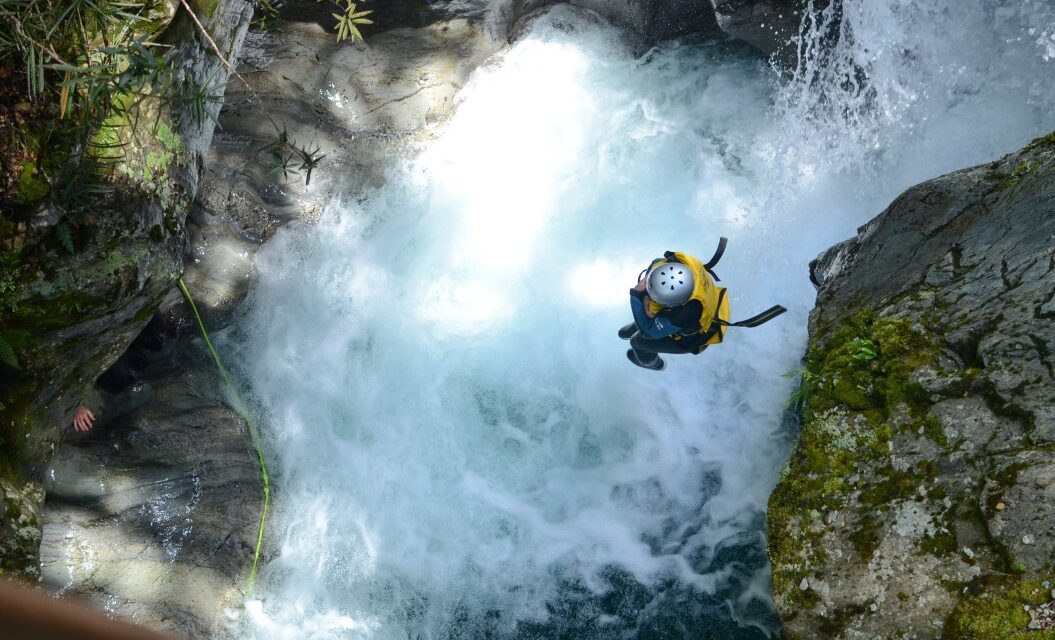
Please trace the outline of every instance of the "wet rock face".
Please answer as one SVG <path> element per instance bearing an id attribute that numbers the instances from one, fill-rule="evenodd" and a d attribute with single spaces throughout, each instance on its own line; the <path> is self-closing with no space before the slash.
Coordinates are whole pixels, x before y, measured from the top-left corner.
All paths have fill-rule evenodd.
<path id="1" fill-rule="evenodd" d="M 39 575 L 37 564 L 37 551 L 41 537 L 40 505 L 43 500 L 43 491 L 38 483 L 17 484 L 0 478 L 0 506 L 3 510 L 4 517 L 0 519 L 0 576 L 31 581 L 36 579 Z"/>
<path id="2" fill-rule="evenodd" d="M 47 493 L 40 546 L 42 583 L 50 589 L 84 599 L 114 614 L 187 638 L 223 637 L 224 608 L 239 605 L 254 551 L 262 501 L 260 471 L 241 417 L 226 405 L 220 380 L 203 355 L 177 340 L 148 355 L 132 384 L 112 394 L 100 390 L 94 404 L 98 425 L 90 432 L 71 435 L 57 451 L 47 471 L 45 485 Z"/>
<path id="3" fill-rule="evenodd" d="M 769 504 L 769 541 L 776 600 L 789 638 L 903 637 L 1004 638 L 1042 627 L 1055 573 L 1055 340 L 1051 302 L 1055 292 L 1055 136 L 1048 136 L 997 162 L 949 174 L 909 189 L 853 238 L 826 251 L 811 264 L 811 277 L 818 286 L 817 304 L 810 317 L 810 349 L 805 362 L 804 423 L 798 446 Z"/>
<path id="4" fill-rule="evenodd" d="M 0 454 L 11 475 L 12 495 L 44 497 L 34 490 L 53 451 L 69 427 L 74 410 L 87 396 L 93 381 L 115 361 L 138 334 L 181 272 L 187 238 L 183 222 L 197 186 L 203 149 L 211 142 L 211 121 L 201 122 L 193 117 L 189 106 L 143 101 L 139 116 L 157 125 L 120 128 L 124 154 L 111 176 L 114 190 L 106 205 L 85 215 L 91 237 L 73 255 L 31 254 L 5 281 L 5 328 L 23 331 L 27 337 L 19 353 L 22 369 L 5 368 L 0 383 L 0 435 L 6 443 Z M 220 63 L 199 44 L 189 19 L 180 12 L 162 35 L 179 50 L 173 62 L 179 82 L 212 78 L 221 82 L 227 77 Z M 224 0 L 215 4 L 209 24 L 216 42 L 232 55 L 236 54 L 252 11 L 247 0 Z M 45 210 L 31 226 L 33 234 L 51 234 L 54 223 Z M 16 517 L 6 524 L 0 516 L 0 527 L 19 527 Z"/>
<path id="5" fill-rule="evenodd" d="M 436 133 L 453 107 L 453 99 L 473 71 L 502 44 L 489 37 L 474 7 L 442 3 L 409 13 L 409 3 L 393 3 L 377 10 L 379 29 L 365 32 L 369 44 L 336 43 L 329 14 L 318 15 L 316 2 L 290 3 L 272 33 L 254 32 L 248 37 L 239 70 L 250 86 L 235 80 L 227 89 L 227 107 L 220 116 L 221 127 L 207 158 L 206 178 L 190 223 L 192 254 L 185 277 L 210 325 L 221 324 L 247 293 L 254 252 L 281 226 L 293 220 L 314 220 L 336 195 L 352 198 L 383 183 L 394 157 L 411 154 Z M 289 140 L 325 156 L 308 183 L 305 170 L 286 176 L 274 170 L 273 157 L 264 148 L 276 141 L 284 130 Z M 385 15 L 396 22 L 385 24 Z"/>
<path id="6" fill-rule="evenodd" d="M 610 2 L 606 0 L 568 0 L 564 3 L 551 0 L 508 0 L 491 4 L 487 13 L 488 32 L 495 38 L 506 39 L 519 33 L 521 25 L 545 7 L 563 4 L 589 11 L 606 20 L 627 30 L 631 43 L 641 51 L 661 42 L 691 34 L 716 35 L 720 33 L 712 7 L 706 1 L 688 0 L 632 0 L 625 2 Z"/>
<path id="7" fill-rule="evenodd" d="M 766 55 L 774 55 L 782 62 L 792 62 L 797 46 L 793 40 L 798 36 L 803 15 L 807 2 L 803 0 L 711 0 L 718 26 L 727 34 L 751 45 Z M 816 2 L 817 6 L 822 6 L 824 2 Z"/>

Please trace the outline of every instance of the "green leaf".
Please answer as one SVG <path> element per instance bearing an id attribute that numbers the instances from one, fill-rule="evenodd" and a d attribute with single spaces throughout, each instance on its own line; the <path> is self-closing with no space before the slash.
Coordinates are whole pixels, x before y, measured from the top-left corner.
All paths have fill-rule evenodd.
<path id="1" fill-rule="evenodd" d="M 56 226 L 55 231 L 57 237 L 60 243 L 66 250 L 71 255 L 75 253 L 75 250 L 72 237 L 72 232 L 68 224 L 61 222 Z"/>
<path id="2" fill-rule="evenodd" d="M 14 369 L 21 369 L 20 365 L 15 353 L 13 345 L 9 342 L 7 334 L 0 334 L 0 362 Z"/>
<path id="3" fill-rule="evenodd" d="M 343 3 L 336 0 L 333 3 L 338 7 L 344 7 L 344 13 L 332 13 L 333 17 L 337 20 L 336 29 L 338 43 L 348 38 L 353 42 L 365 40 L 356 25 L 373 24 L 373 22 L 365 17 L 373 12 L 373 10 L 357 11 L 357 3 L 346 0 Z"/>

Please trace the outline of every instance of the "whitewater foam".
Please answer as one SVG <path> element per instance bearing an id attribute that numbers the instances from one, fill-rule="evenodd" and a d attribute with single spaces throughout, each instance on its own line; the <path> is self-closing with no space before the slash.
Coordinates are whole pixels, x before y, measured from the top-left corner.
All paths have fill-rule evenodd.
<path id="1" fill-rule="evenodd" d="M 778 81 L 763 61 L 734 45 L 682 43 L 662 47 L 635 61 L 609 32 L 587 25 L 571 33 L 540 20 L 528 35 L 473 76 L 442 136 L 416 156 L 393 163 L 387 184 L 364 199 L 333 204 L 317 224 L 287 227 L 264 249 L 241 343 L 228 342 L 263 408 L 269 450 L 277 466 L 278 504 L 273 524 L 279 554 L 262 570 L 257 597 L 244 616 L 244 638 L 346 638 L 557 637 L 671 637 L 679 628 L 760 637 L 774 630 L 761 532 L 765 502 L 790 444 L 780 422 L 788 381 L 805 344 L 805 317 L 814 300 L 805 269 L 809 259 L 879 211 L 901 188 L 942 171 L 1010 150 L 1055 122 L 1038 104 L 1053 97 L 1036 74 L 1047 69 L 1044 6 L 1024 2 L 1035 12 L 952 11 L 963 3 L 845 2 L 849 36 L 824 59 L 805 59 L 792 81 Z M 615 331 L 629 320 L 626 290 L 649 260 L 670 248 L 708 257 L 722 234 L 732 241 L 717 271 L 730 288 L 734 320 L 781 302 L 790 313 L 758 329 L 731 331 L 726 343 L 698 357 L 673 357 L 662 375 L 630 366 Z M 948 33 L 949 24 L 985 38 L 1001 55 L 981 56 Z M 867 69 L 872 89 L 844 92 L 845 74 L 852 65 Z M 995 113 L 1007 121 L 986 129 Z"/>

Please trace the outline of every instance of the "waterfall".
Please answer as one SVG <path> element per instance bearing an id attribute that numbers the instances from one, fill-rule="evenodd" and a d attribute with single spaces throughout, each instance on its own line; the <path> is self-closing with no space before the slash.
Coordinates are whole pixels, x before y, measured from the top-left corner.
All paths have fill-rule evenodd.
<path id="1" fill-rule="evenodd" d="M 278 489 L 272 558 L 237 628 L 244 638 L 764 638 L 778 630 L 769 592 L 764 536 L 765 502 L 791 446 L 782 408 L 806 340 L 805 320 L 814 300 L 805 265 L 821 250 L 848 236 L 907 186 L 948 170 L 993 158 L 1054 127 L 1055 8 L 1047 1 L 845 0 L 840 24 L 810 23 L 797 72 L 786 79 L 738 44 L 681 41 L 634 58 L 603 26 L 558 27 L 546 17 L 470 80 L 441 136 L 414 155 L 393 161 L 385 186 L 333 203 L 317 223 L 289 225 L 263 250 L 249 312 L 226 346 L 236 352 L 261 407 Z M 724 234 L 731 245 L 716 270 L 729 289 L 734 320 L 782 303 L 790 312 L 761 328 L 729 331 L 726 342 L 700 356 L 672 356 L 661 374 L 631 366 L 615 330 L 629 320 L 627 290 L 651 259 L 672 248 L 706 259 Z M 836 30 L 835 41 L 811 39 Z"/>

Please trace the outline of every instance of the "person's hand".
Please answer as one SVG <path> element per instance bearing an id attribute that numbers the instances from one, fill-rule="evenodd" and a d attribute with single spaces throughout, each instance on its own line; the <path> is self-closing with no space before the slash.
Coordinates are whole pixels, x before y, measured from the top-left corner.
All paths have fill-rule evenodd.
<path id="1" fill-rule="evenodd" d="M 81 404 L 76 411 L 73 420 L 73 426 L 75 430 L 85 432 L 92 429 L 95 418 L 93 414 L 87 406 Z"/>
<path id="2" fill-rule="evenodd" d="M 644 304 L 644 308 L 646 315 L 650 318 L 655 318 L 656 314 L 650 310 L 650 306 L 651 300 L 648 295 L 645 295 L 642 300 Z"/>
<path id="3" fill-rule="evenodd" d="M 634 289 L 635 291 L 642 292 L 646 291 L 647 278 L 643 272 L 642 275 L 639 279 Z"/>

